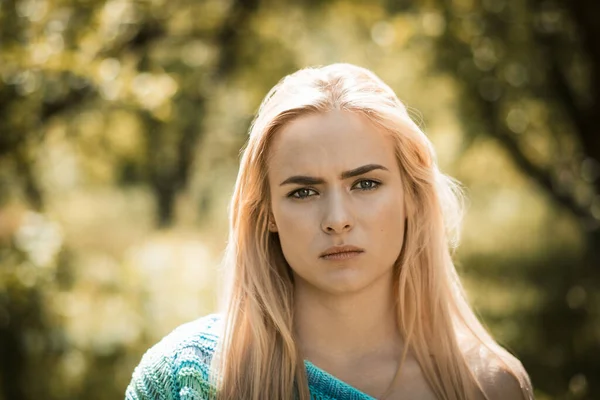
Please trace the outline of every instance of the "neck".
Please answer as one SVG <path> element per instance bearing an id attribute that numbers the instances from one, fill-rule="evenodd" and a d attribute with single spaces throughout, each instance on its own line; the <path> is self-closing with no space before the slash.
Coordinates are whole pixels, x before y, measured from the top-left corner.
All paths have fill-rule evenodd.
<path id="1" fill-rule="evenodd" d="M 343 364 L 380 356 L 396 356 L 402 352 L 402 343 L 396 321 L 396 310 L 391 278 L 382 280 L 358 292 L 343 294 L 332 294 L 321 291 L 305 282 L 296 280 L 294 303 L 294 323 L 295 331 L 302 355 L 306 358 L 327 363 Z"/>

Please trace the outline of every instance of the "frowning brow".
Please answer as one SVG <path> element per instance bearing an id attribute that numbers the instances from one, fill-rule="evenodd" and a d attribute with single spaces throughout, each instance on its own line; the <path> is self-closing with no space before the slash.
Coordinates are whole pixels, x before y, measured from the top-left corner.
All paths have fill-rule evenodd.
<path id="1" fill-rule="evenodd" d="M 369 164 L 347 171 L 342 172 L 340 175 L 340 179 L 342 180 L 361 175 L 377 169 L 388 171 L 388 168 L 378 164 Z M 283 181 L 280 185 L 281 186 L 288 184 L 312 185 L 325 184 L 325 179 L 318 177 L 304 176 L 301 175 L 297 176 L 292 176 Z"/>

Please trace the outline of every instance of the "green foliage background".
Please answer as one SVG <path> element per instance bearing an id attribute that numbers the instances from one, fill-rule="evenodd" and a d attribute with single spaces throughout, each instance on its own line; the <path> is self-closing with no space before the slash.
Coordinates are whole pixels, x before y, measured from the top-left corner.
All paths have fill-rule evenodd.
<path id="1" fill-rule="evenodd" d="M 475 308 L 499 341 L 520 358 L 533 379 L 538 399 L 600 399 L 600 255 L 600 140 L 593 120 L 600 108 L 600 33 L 590 15 L 600 11 L 593 1 L 473 0 L 377 1 L 171 0 L 3 0 L 0 7 L 0 399 L 122 399 L 132 371 L 146 349 L 179 324 L 216 310 L 218 303 L 219 264 L 227 233 L 227 206 L 250 121 L 265 93 L 283 76 L 305 66 L 347 61 L 370 68 L 393 88 L 434 143 L 442 170 L 464 182 L 470 202 L 456 262 Z"/>

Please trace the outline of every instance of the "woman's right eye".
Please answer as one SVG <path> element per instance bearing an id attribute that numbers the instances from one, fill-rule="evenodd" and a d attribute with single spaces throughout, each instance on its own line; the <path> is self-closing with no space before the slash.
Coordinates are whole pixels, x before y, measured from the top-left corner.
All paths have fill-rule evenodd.
<path id="1" fill-rule="evenodd" d="M 308 197 L 310 197 L 308 193 L 312 191 L 312 192 L 316 192 L 313 189 L 303 188 L 292 192 L 287 196 L 296 199 L 304 199 Z"/>

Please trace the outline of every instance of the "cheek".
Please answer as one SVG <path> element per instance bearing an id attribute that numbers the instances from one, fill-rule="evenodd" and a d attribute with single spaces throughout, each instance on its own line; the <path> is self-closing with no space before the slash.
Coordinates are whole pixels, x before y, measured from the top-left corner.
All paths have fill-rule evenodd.
<path id="1" fill-rule="evenodd" d="M 398 231 L 403 231 L 403 223 L 405 218 L 404 211 L 402 193 L 397 191 L 389 191 L 385 196 L 381 196 L 376 203 L 371 202 L 367 207 L 364 207 L 365 212 L 363 215 L 367 222 L 374 230 L 383 234 L 392 234 Z"/>
<path id="2" fill-rule="evenodd" d="M 373 248 L 377 257 L 382 259 L 386 264 L 395 261 L 401 250 L 404 238 L 405 215 L 401 196 L 397 194 L 386 198 L 371 207 L 368 208 L 368 213 L 364 215 L 366 221 L 365 225 L 369 227 L 369 241 Z"/>
<path id="3" fill-rule="evenodd" d="M 277 212 L 275 216 L 277 221 L 278 228 L 284 236 L 295 235 L 303 231 L 309 223 L 310 217 L 309 218 L 310 211 L 305 207 L 295 207 L 294 204 L 283 203 L 278 206 Z"/>
<path id="4" fill-rule="evenodd" d="M 289 205 L 280 207 L 276 216 L 279 237 L 283 252 L 286 257 L 297 257 L 302 254 L 306 253 L 306 249 L 310 246 L 311 241 L 314 236 L 314 221 L 309 210 L 304 207 L 294 207 Z"/>

